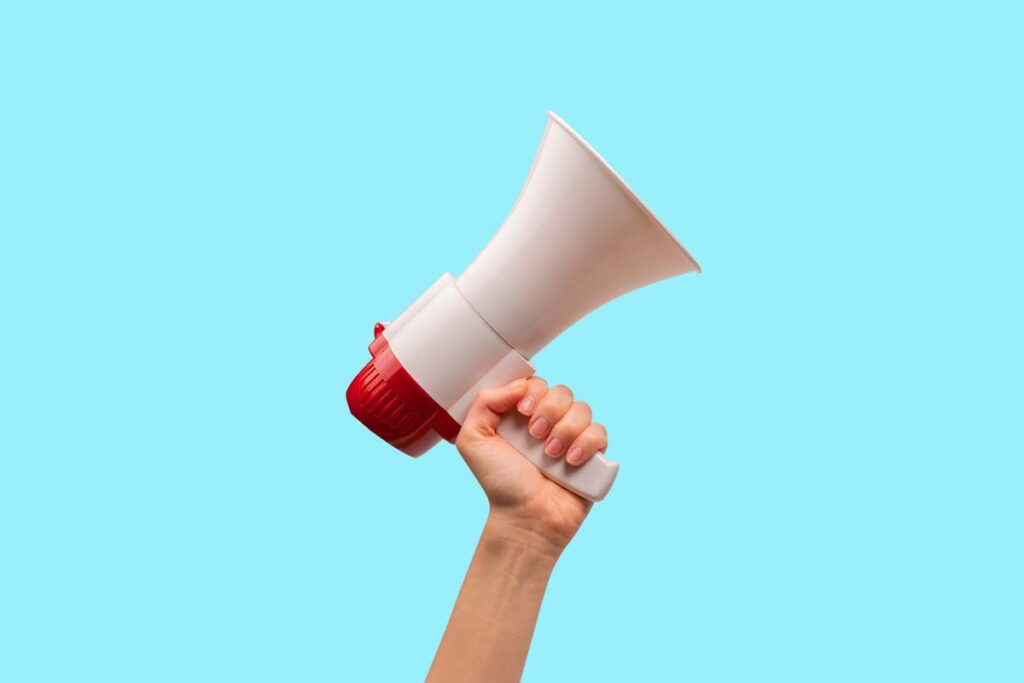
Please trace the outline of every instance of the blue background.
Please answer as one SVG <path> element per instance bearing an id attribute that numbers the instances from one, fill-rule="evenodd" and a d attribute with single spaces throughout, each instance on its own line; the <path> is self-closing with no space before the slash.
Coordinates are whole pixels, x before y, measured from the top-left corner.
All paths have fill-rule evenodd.
<path id="1" fill-rule="evenodd" d="M 573 387 L 608 425 L 622 477 L 565 555 L 550 585 L 525 675 L 533 681 L 1024 681 L 1022 366 L 1022 16 L 1008 3 L 709 3 L 707 7 L 450 4 L 6 3 L 0 11 L 0 454 L 0 679 L 7 681 L 406 681 L 424 677 L 485 516 L 485 502 L 454 450 L 446 445 L 415 461 L 387 448 L 348 416 L 342 391 L 365 361 L 374 321 L 393 318 L 443 271 L 461 272 L 501 222 L 521 187 L 550 108 L 586 136 L 689 247 L 706 272 L 663 282 L 614 302 L 581 322 L 535 359 L 546 376 Z"/>

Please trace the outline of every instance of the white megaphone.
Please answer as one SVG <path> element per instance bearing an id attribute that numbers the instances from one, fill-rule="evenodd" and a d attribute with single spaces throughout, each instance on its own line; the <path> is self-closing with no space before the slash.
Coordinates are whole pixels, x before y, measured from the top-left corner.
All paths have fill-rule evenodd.
<path id="1" fill-rule="evenodd" d="M 372 359 L 351 383 L 346 394 L 351 413 L 373 432 L 408 455 L 419 456 L 443 438 L 453 442 L 478 391 L 532 375 L 535 369 L 529 359 L 579 318 L 610 300 L 643 285 L 700 269 L 695 260 L 596 151 L 556 115 L 551 112 L 528 178 L 508 218 L 483 251 L 457 279 L 446 272 L 391 324 L 377 323 L 370 349 Z M 516 413 L 504 416 L 497 432 L 552 480 L 589 500 L 602 500 L 614 482 L 619 466 L 599 453 L 579 467 L 543 454 L 543 442 L 529 435 L 526 418 Z"/>

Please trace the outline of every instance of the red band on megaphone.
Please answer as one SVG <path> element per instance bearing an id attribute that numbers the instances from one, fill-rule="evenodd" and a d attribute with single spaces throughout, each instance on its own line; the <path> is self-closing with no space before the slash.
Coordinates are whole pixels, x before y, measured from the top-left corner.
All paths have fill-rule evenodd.
<path id="1" fill-rule="evenodd" d="M 393 353 L 379 323 L 370 350 L 373 357 L 353 380 L 345 394 L 351 413 L 370 430 L 389 443 L 409 455 L 418 456 L 425 452 L 442 438 L 454 443 L 461 426 L 415 381 Z"/>

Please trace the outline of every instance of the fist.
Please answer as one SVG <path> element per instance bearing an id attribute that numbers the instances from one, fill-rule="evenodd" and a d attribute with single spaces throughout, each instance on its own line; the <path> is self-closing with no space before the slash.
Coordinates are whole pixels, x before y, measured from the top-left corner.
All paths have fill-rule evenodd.
<path id="1" fill-rule="evenodd" d="M 456 446 L 488 497 L 492 515 L 528 528 L 563 547 L 570 541 L 593 503 L 563 488 L 546 477 L 495 432 L 504 414 L 514 410 L 529 417 L 529 432 L 535 438 L 544 442 L 544 450 L 550 458 L 565 458 L 571 466 L 578 466 L 590 459 L 595 453 L 608 447 L 605 427 L 593 421 L 590 405 L 575 399 L 571 391 L 562 385 L 551 388 L 539 376 L 525 380 L 518 380 L 506 386 L 482 391 L 470 409 L 456 441 Z"/>

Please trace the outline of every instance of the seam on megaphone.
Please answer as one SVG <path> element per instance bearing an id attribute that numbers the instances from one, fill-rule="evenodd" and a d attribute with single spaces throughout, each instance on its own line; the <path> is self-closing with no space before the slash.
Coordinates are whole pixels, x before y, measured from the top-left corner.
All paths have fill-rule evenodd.
<path id="1" fill-rule="evenodd" d="M 457 280 L 452 284 L 469 307 L 478 317 L 495 335 L 499 339 L 512 351 L 516 352 L 522 358 L 529 363 L 530 359 L 524 355 L 503 336 L 487 319 L 476 307 L 472 302 L 459 287 Z"/>

